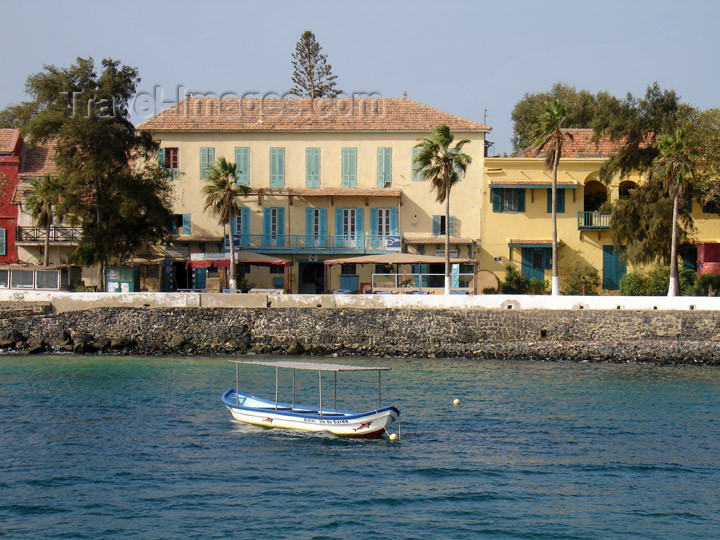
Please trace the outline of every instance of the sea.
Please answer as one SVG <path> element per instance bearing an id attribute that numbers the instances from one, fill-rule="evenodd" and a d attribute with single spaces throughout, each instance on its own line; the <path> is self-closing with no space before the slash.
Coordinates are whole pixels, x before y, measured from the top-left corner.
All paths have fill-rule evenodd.
<path id="1" fill-rule="evenodd" d="M 318 538 L 523 538 L 527 539 L 720 538 L 720 369 L 712 367 L 430 359 L 340 359 L 343 363 L 392 367 L 382 375 L 381 402 L 401 409 L 401 423 L 390 428 L 400 439 L 357 440 L 250 426 L 234 422 L 220 401 L 221 393 L 237 384 L 234 364 L 222 357 L 21 356 L 0 356 L 0 538 L 151 538 Z M 323 403 L 353 410 L 375 408 L 378 399 L 377 372 L 339 373 L 336 384 L 331 373 L 323 376 Z M 275 369 L 243 364 L 238 374 L 239 389 L 274 399 Z M 318 372 L 296 372 L 296 400 L 315 405 L 319 398 Z M 291 399 L 292 380 L 282 369 L 278 387 L 280 399 Z"/>

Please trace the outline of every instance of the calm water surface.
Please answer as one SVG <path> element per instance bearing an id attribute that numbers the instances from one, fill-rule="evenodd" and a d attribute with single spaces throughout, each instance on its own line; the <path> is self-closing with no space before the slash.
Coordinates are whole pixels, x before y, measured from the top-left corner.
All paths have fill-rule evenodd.
<path id="1" fill-rule="evenodd" d="M 0 357 L 0 538 L 388 538 L 655 538 L 720 537 L 720 368 L 627 365 L 558 364 L 490 361 L 384 360 L 394 370 L 384 375 L 383 401 L 402 410 L 402 442 L 346 440 L 235 424 L 220 403 L 221 392 L 234 385 L 234 368 L 223 358 L 4 357 Z M 377 399 L 375 375 L 341 374 L 338 385 L 339 407 L 373 406 Z M 273 369 L 254 367 L 242 371 L 241 388 L 270 397 L 274 392 Z M 298 375 L 298 383 L 308 388 L 301 400 L 316 403 L 317 374 Z M 333 395 L 329 374 L 324 395 Z M 281 390 L 290 394 L 289 381 L 282 381 Z M 369 365 L 375 360 L 348 361 Z"/>

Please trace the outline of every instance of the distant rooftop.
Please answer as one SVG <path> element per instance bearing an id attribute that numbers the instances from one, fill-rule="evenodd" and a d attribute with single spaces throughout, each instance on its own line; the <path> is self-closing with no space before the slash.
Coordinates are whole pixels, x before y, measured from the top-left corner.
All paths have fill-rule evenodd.
<path id="1" fill-rule="evenodd" d="M 439 124 L 446 124 L 451 130 L 487 132 L 491 129 L 486 125 L 459 117 L 406 98 L 316 98 L 287 98 L 190 97 L 162 112 L 140 125 L 137 129 L 151 131 L 294 131 L 301 132 L 324 131 L 429 131 Z"/>
<path id="2" fill-rule="evenodd" d="M 56 150 L 56 145 L 54 141 L 48 141 L 41 144 L 29 144 L 26 153 L 19 176 L 21 179 L 28 178 L 33 178 L 57 174 L 57 167 L 55 162 Z"/>
<path id="3" fill-rule="evenodd" d="M 618 151 L 622 145 L 622 141 L 611 141 L 606 137 L 601 137 L 597 143 L 592 141 L 593 133 L 593 129 L 589 128 L 567 128 L 562 131 L 572 134 L 573 139 L 564 141 L 562 156 L 564 158 L 608 158 Z M 515 154 L 514 157 L 545 157 L 545 152 L 536 153 L 533 147 L 531 146 Z"/>
<path id="4" fill-rule="evenodd" d="M 20 136 L 20 131 L 17 129 L 2 128 L 0 131 L 0 153 L 12 153 L 16 147 L 18 139 Z"/>

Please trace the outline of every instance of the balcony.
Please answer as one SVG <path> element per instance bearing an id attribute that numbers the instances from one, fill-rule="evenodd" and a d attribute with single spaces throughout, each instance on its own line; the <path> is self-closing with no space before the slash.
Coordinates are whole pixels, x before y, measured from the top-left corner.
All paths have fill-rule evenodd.
<path id="1" fill-rule="evenodd" d="M 611 212 L 600 212 L 596 211 L 588 212 L 582 211 L 578 213 L 578 230 L 610 230 L 610 224 Z"/>
<path id="2" fill-rule="evenodd" d="M 400 236 L 351 235 L 328 235 L 322 236 L 300 235 L 234 235 L 235 246 L 247 251 L 258 252 L 291 253 L 322 254 L 369 254 L 386 253 L 400 250 Z"/>
<path id="3" fill-rule="evenodd" d="M 44 243 L 46 235 L 47 229 L 43 227 L 28 227 L 18 226 L 16 229 L 16 244 L 35 244 Z M 77 243 L 82 233 L 82 227 L 50 227 L 49 232 L 49 241 L 52 243 Z"/>

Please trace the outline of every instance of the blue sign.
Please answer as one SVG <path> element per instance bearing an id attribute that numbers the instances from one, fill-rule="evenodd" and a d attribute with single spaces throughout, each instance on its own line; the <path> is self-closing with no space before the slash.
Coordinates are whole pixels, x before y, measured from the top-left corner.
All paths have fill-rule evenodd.
<path id="1" fill-rule="evenodd" d="M 234 247 L 237 248 L 241 247 L 241 235 L 237 234 L 236 233 L 233 237 L 234 243 Z M 225 235 L 224 239 L 224 243 L 225 249 L 229 249 L 229 235 Z"/>
<path id="2" fill-rule="evenodd" d="M 401 250 L 402 237 L 398 235 L 396 236 L 388 236 L 384 238 L 386 248 L 392 250 Z"/>

